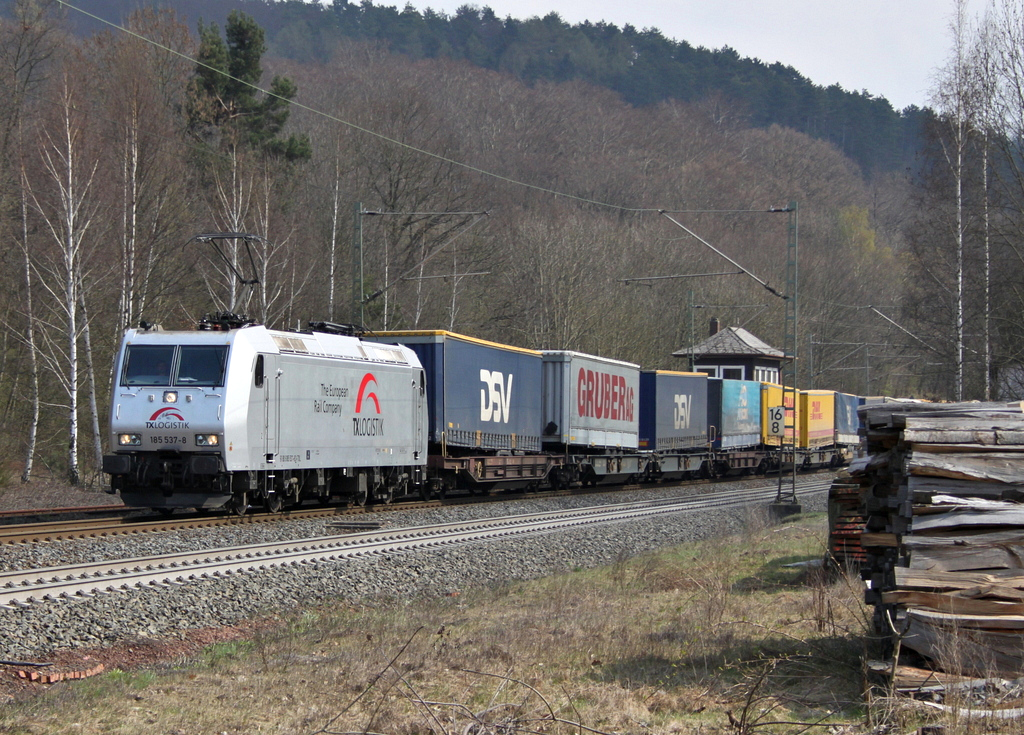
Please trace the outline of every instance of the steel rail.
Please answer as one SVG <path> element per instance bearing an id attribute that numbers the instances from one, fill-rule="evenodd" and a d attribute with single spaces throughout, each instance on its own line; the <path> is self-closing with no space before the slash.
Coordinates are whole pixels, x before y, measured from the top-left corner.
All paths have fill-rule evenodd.
<path id="1" fill-rule="evenodd" d="M 15 608 L 43 600 L 89 596 L 149 585 L 163 587 L 203 579 L 280 567 L 417 551 L 453 545 L 556 532 L 591 524 L 622 522 L 669 513 L 690 512 L 712 508 L 728 508 L 774 498 L 775 487 L 742 489 L 726 497 L 709 495 L 683 498 L 669 498 L 441 524 L 208 550 L 4 573 L 0 575 L 0 607 Z M 827 489 L 829 482 L 806 484 L 805 489 L 812 492 Z"/>
<path id="2" fill-rule="evenodd" d="M 612 492 L 616 489 L 610 485 L 586 491 L 544 491 L 536 493 L 478 496 L 463 496 L 441 500 L 406 502 L 366 506 L 297 507 L 277 513 L 254 513 L 241 516 L 227 514 L 213 515 L 178 516 L 171 518 L 136 517 L 128 518 L 122 517 L 91 519 L 85 518 L 63 521 L 58 520 L 21 524 L 0 525 L 0 545 L 45 542 L 78 538 L 99 537 L 211 527 L 287 521 L 295 519 L 357 514 L 365 512 L 385 512 L 494 501 L 509 501 L 527 498 L 532 499 Z M 623 489 L 639 489 L 643 486 L 627 486 Z"/>

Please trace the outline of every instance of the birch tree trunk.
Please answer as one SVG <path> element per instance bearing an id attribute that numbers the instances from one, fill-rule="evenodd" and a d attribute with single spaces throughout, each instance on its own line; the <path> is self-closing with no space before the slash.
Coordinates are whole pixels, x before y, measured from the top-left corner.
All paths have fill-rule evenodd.
<path id="1" fill-rule="evenodd" d="M 83 148 L 84 127 L 78 118 L 80 108 L 75 98 L 76 85 L 70 74 L 65 71 L 58 101 L 59 109 L 53 132 L 44 130 L 41 151 L 43 168 L 47 175 L 47 197 L 33 195 L 33 201 L 57 249 L 51 269 L 55 282 L 48 288 L 55 298 L 55 306 L 62 318 L 64 345 L 62 366 L 60 356 L 51 360 L 51 365 L 67 393 L 68 430 L 67 459 L 67 479 L 70 484 L 78 486 L 81 482 L 78 454 L 79 432 L 78 422 L 79 356 L 78 352 L 79 324 L 79 290 L 82 279 L 82 255 L 85 238 L 92 222 L 92 213 L 87 210 L 89 193 L 98 164 L 94 162 L 89 170 L 85 171 Z"/>
<path id="2" fill-rule="evenodd" d="M 21 480 L 24 484 L 31 480 L 38 434 L 40 411 L 39 361 L 35 330 L 35 316 L 33 300 L 33 290 L 32 267 L 29 245 L 28 210 L 28 181 L 22 168 L 21 207 L 21 215 L 22 235 L 21 242 L 23 261 L 25 288 L 25 308 L 26 330 L 25 338 L 29 359 L 29 377 L 31 409 L 26 441 L 24 465 Z"/>

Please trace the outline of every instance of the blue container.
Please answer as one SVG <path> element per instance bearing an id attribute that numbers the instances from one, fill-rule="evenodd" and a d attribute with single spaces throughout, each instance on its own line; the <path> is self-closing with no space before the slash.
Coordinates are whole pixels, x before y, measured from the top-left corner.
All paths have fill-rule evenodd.
<path id="1" fill-rule="evenodd" d="M 761 384 L 756 381 L 708 378 L 708 429 L 714 448 L 741 448 L 760 444 Z"/>
<path id="2" fill-rule="evenodd" d="M 705 374 L 667 371 L 642 371 L 640 377 L 640 435 L 639 447 L 644 450 L 665 451 L 702 447 L 708 442 L 708 379 Z"/>
<path id="3" fill-rule="evenodd" d="M 835 427 L 837 444 L 858 444 L 860 440 L 859 435 L 859 428 L 858 407 L 864 403 L 864 398 L 854 395 L 836 392 L 835 397 Z"/>
<path id="4" fill-rule="evenodd" d="M 416 352 L 426 372 L 429 425 L 428 440 L 436 445 L 487 450 L 540 451 L 543 426 L 542 409 L 542 360 L 540 352 L 481 340 L 444 331 L 376 332 L 372 340 L 406 345 Z"/>

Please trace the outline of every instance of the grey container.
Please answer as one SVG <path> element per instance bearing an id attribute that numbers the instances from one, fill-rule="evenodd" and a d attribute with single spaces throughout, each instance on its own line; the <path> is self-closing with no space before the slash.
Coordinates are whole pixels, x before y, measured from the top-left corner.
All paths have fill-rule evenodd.
<path id="1" fill-rule="evenodd" d="M 571 351 L 543 351 L 543 408 L 545 444 L 569 448 L 593 448 L 635 450 L 639 445 L 639 365 Z"/>

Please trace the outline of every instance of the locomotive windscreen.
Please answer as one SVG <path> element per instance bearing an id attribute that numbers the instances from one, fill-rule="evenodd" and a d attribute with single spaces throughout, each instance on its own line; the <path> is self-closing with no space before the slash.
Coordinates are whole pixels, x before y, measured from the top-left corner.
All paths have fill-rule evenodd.
<path id="1" fill-rule="evenodd" d="M 223 385 L 228 347 L 223 345 L 131 345 L 127 349 L 121 383 L 127 386 L 196 386 L 210 387 Z"/>

